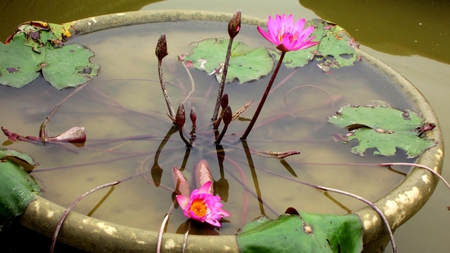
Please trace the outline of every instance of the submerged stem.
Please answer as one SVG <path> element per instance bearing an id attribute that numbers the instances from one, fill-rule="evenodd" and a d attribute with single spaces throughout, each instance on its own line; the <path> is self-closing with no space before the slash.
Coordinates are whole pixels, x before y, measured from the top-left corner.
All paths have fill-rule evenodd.
<path id="1" fill-rule="evenodd" d="M 281 66 L 284 57 L 286 53 L 287 52 L 282 51 L 277 65 L 267 86 L 264 95 L 263 95 L 252 119 L 244 133 L 240 139 L 242 140 L 246 139 L 253 127 L 258 117 L 267 98 L 270 92 L 270 90 L 278 73 L 279 69 Z"/>

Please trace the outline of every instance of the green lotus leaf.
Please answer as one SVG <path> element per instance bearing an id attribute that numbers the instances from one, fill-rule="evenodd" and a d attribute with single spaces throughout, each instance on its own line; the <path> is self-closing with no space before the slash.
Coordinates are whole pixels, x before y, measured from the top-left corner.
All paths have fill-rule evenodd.
<path id="1" fill-rule="evenodd" d="M 34 194 L 40 192 L 40 188 L 31 176 L 25 171 L 24 167 L 19 164 L 23 163 L 27 163 L 27 166 L 34 166 L 36 165 L 31 157 L 13 150 L 5 149 L 0 149 L 0 226 L 4 224 L 10 219 L 22 214 L 27 207 L 29 203 L 35 199 Z"/>
<path id="2" fill-rule="evenodd" d="M 25 45 L 26 41 L 24 34 L 20 34 L 15 36 L 13 40 L 8 44 L 0 43 L 0 84 L 19 88 L 31 82 L 39 76 L 40 65 L 44 60 L 45 54 L 40 54 L 35 52 Z"/>
<path id="3" fill-rule="evenodd" d="M 267 52 L 267 50 L 263 47 L 255 49 L 241 42 L 234 41 L 232 45 L 231 53 L 227 76 L 226 82 L 230 82 L 236 79 L 238 79 L 240 83 L 243 83 L 258 79 L 268 74 L 273 69 L 273 60 Z M 195 47 L 192 54 L 184 57 L 184 61 L 189 65 L 191 62 L 194 68 L 206 71 L 210 75 L 214 74 L 219 82 L 221 81 L 223 67 L 229 42 L 229 40 L 221 38 L 222 39 L 207 39 L 194 43 Z"/>
<path id="4" fill-rule="evenodd" d="M 96 76 L 100 67 L 98 65 L 90 63 L 89 58 L 95 55 L 92 51 L 80 45 L 72 44 L 73 45 L 68 45 L 58 49 L 47 50 L 45 62 L 43 65 L 42 72 L 45 79 L 55 87 L 61 90 L 67 87 L 75 87 L 86 82 Z"/>
<path id="5" fill-rule="evenodd" d="M 45 79 L 58 89 L 63 89 L 69 87 L 74 87 L 84 83 L 97 75 L 100 66 L 95 64 L 90 63 L 90 58 L 95 55 L 90 49 L 75 44 L 66 46 L 61 42 L 70 36 L 68 29 L 72 23 L 60 25 L 36 21 L 22 24 L 17 28 L 17 32 L 9 42 L 9 44 L 4 44 L 0 43 L 0 84 L 19 88 L 33 81 L 39 76 L 41 71 Z"/>
<path id="6" fill-rule="evenodd" d="M 237 240 L 240 251 L 244 253 L 268 252 L 287 253 L 296 252 L 300 253 L 321 252 L 323 253 L 328 252 L 332 253 L 345 252 L 351 253 L 361 252 L 363 245 L 362 237 L 363 233 L 363 226 L 359 216 L 353 214 L 345 215 L 332 215 L 305 213 L 301 213 L 298 215 L 281 214 L 275 221 L 264 216 L 245 224 L 238 235 Z"/>
<path id="7" fill-rule="evenodd" d="M 359 106 L 355 106 L 347 105 L 343 107 L 334 115 L 329 118 L 329 122 L 341 127 L 345 127 L 349 129 L 349 133 L 338 140 L 345 142 L 353 140 L 358 140 L 359 144 L 353 147 L 351 151 L 356 154 L 363 155 L 368 149 L 372 148 L 376 149 L 373 154 L 388 156 L 396 155 L 397 148 L 402 148 L 410 159 L 419 156 L 428 149 L 436 145 L 434 141 L 421 137 L 421 132 L 419 130 L 425 124 L 423 119 L 415 112 L 411 110 L 400 111 L 392 108 L 386 104 L 377 104 L 379 105 Z"/>

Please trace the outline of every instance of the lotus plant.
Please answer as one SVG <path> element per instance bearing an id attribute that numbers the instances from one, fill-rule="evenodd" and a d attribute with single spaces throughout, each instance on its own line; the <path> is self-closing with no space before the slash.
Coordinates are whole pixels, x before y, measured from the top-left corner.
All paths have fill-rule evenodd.
<path id="1" fill-rule="evenodd" d="M 193 220 L 201 222 L 206 222 L 216 227 L 221 227 L 220 220 L 224 217 L 230 216 L 230 214 L 222 208 L 221 198 L 218 196 L 214 196 L 211 192 L 211 188 L 212 182 L 208 181 L 202 185 L 199 189 L 195 189 L 191 194 L 189 198 L 183 195 L 177 195 L 176 198 L 178 203 L 183 210 L 186 217 Z"/>
<path id="2" fill-rule="evenodd" d="M 259 26 L 257 28 L 261 35 L 270 42 L 274 44 L 281 52 L 280 58 L 269 82 L 252 119 L 241 139 L 246 139 L 253 127 L 260 113 L 281 65 L 286 52 L 306 49 L 320 43 L 311 41 L 316 37 L 311 35 L 314 31 L 314 27 L 312 26 L 305 27 L 306 19 L 299 19 L 295 24 L 292 15 L 286 17 L 284 13 L 282 16 L 277 14 L 274 20 L 270 15 L 267 23 L 268 33 Z"/>

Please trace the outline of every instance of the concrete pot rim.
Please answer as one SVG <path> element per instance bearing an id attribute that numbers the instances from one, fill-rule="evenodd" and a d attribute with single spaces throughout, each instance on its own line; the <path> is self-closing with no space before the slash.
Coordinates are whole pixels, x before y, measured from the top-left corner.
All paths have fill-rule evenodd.
<path id="1" fill-rule="evenodd" d="M 58 241 L 92 252 L 135 252 L 156 250 L 156 243 L 158 236 L 158 232 L 132 228 L 92 218 L 72 211 L 67 218 L 58 237 Z M 430 172 L 415 167 L 399 185 L 385 196 L 378 200 L 375 204 L 385 213 L 393 231 L 413 216 L 426 202 L 434 191 L 438 181 Z M 142 11 L 112 14 L 88 18 L 74 21 L 71 33 L 81 35 L 112 28 L 133 25 L 153 23 L 183 21 L 211 21 L 228 22 L 233 14 L 227 13 L 200 11 L 171 10 L 161 11 Z M 444 150 L 443 138 L 436 115 L 430 105 L 420 92 L 406 79 L 390 67 L 376 58 L 361 50 L 356 50 L 362 59 L 385 73 L 398 84 L 398 89 L 404 93 L 406 98 L 414 103 L 419 113 L 429 122 L 434 122 L 438 126 L 426 136 L 439 142 L 436 146 L 426 151 L 419 159 L 417 163 L 428 166 L 441 174 L 443 164 Z M 25 226 L 48 237 L 52 237 L 57 223 L 66 209 L 37 195 L 36 200 L 30 204 L 19 221 Z M 239 252 L 234 235 L 228 236 L 189 236 L 187 249 L 196 252 Z M 375 211 L 369 207 L 365 207 L 355 212 L 362 218 L 364 226 L 364 244 L 386 237 L 386 229 Z M 162 247 L 165 252 L 181 252 L 183 241 L 183 235 L 164 233 Z M 265 26 L 267 20 L 242 15 L 242 24 Z"/>

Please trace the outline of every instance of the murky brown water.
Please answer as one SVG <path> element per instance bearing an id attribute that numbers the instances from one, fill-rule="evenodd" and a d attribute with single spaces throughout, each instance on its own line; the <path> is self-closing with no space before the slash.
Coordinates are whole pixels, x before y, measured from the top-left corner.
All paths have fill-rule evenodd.
<path id="1" fill-rule="evenodd" d="M 444 201 L 448 201 L 448 191 L 442 187 L 438 187 L 437 192 L 431 200 L 419 214 L 398 230 L 396 234 L 400 252 L 447 252 L 443 250 L 450 246 L 446 245 L 447 241 L 443 239 L 439 240 L 439 234 L 450 232 L 446 230 L 446 226 L 442 226 L 442 219 L 448 222 L 448 213 L 443 211 L 446 205 Z M 440 63 L 431 61 L 427 59 L 415 57 L 411 58 L 397 58 L 382 54 L 378 55 L 382 59 L 388 62 L 413 81 L 425 94 L 434 106 L 438 114 L 445 115 L 445 95 L 448 88 L 444 85 L 446 80 L 448 80 L 446 70 L 448 70 L 448 66 Z M 238 8 L 242 8 L 244 14 L 262 17 L 266 17 L 268 14 L 283 13 L 287 13 L 286 10 L 288 10 L 298 17 L 302 16 L 308 18 L 316 17 L 315 15 L 304 9 L 296 3 L 283 3 L 274 7 L 268 3 L 264 8 L 264 4 L 262 4 L 256 8 L 253 4 L 251 9 L 247 3 L 239 4 L 231 5 L 223 8 L 212 8 L 212 10 L 220 11 L 233 12 Z M 132 98 L 133 103 L 127 104 L 125 105 L 129 108 L 141 108 L 141 104 L 135 103 L 138 99 L 135 98 L 136 94 L 140 95 L 139 100 L 145 101 L 149 100 L 145 92 L 137 92 L 134 96 L 133 94 L 120 92 L 124 84 L 116 81 L 108 84 L 111 88 L 106 91 L 116 93 L 111 96 L 121 94 L 117 99 L 126 103 Z M 148 8 L 155 9 L 177 8 L 178 9 L 204 9 L 206 5 L 203 4 L 203 1 L 190 1 L 189 4 L 178 1 L 166 1 L 148 6 Z M 122 185 L 117 188 L 112 195 L 119 195 L 124 194 L 128 191 L 125 189 L 129 184 L 128 190 L 133 193 L 144 194 L 150 187 L 150 185 L 145 183 L 141 178 L 135 178 L 132 182 L 136 182 L 140 181 L 140 183 L 135 183 L 129 182 Z M 126 176 L 132 175 L 134 169 L 138 164 L 130 165 L 129 161 L 122 164 L 122 169 L 118 169 L 111 172 L 110 168 L 106 164 L 104 169 L 111 178 L 109 179 L 114 180 Z M 144 44 L 139 37 L 128 42 L 143 47 L 142 51 L 136 52 L 129 52 L 130 58 L 141 57 L 141 54 L 147 54 L 153 56 L 153 47 L 154 43 L 150 43 Z M 106 173 L 99 170 L 94 172 L 90 169 L 85 168 L 79 170 L 77 174 L 93 173 L 92 176 L 85 178 L 86 186 L 93 186 L 98 185 L 100 176 L 103 178 Z M 394 45 L 389 47 L 391 51 L 397 48 L 409 48 L 409 54 L 419 54 L 428 55 L 425 53 L 421 53 L 415 48 L 408 44 L 403 44 L 397 41 L 389 40 L 389 33 L 383 36 L 381 32 L 380 37 L 384 37 Z M 348 15 L 348 20 L 345 17 L 338 21 L 338 17 L 334 18 L 321 13 L 325 13 L 326 6 L 319 6 L 317 12 L 323 18 L 330 19 L 348 29 L 344 22 L 355 23 L 355 20 L 351 19 L 352 15 Z M 143 202 L 141 206 L 130 208 L 118 208 L 110 207 L 114 212 L 122 214 L 124 212 L 129 212 L 129 214 L 133 215 L 137 212 L 145 213 L 148 205 Z M 66 109 L 62 108 L 59 120 L 56 116 L 52 123 L 52 131 L 58 132 L 58 131 L 63 129 L 64 127 L 55 122 L 65 122 L 67 118 L 64 118 L 64 112 L 70 112 L 72 109 L 69 104 Z M 98 42 L 97 47 L 94 45 L 90 46 L 98 53 L 95 59 L 101 61 L 100 52 L 111 52 L 110 48 L 117 50 L 117 45 L 112 45 L 102 44 L 102 42 Z M 141 73 L 145 73 L 153 66 L 136 66 L 138 67 L 130 66 L 126 71 L 129 76 L 136 77 L 140 77 Z M 310 173 L 306 171 L 306 175 L 312 180 L 321 174 L 326 177 L 330 176 L 332 168 L 330 168 L 317 172 L 317 168 L 312 168 Z M 112 119 L 104 115 L 104 111 L 100 111 L 99 114 L 98 120 L 107 124 L 117 124 L 117 121 Z M 132 85 L 138 89 L 146 89 L 148 85 L 137 81 L 132 81 L 127 85 Z M 410 238 L 429 236 L 431 230 L 437 228 L 439 229 L 432 233 L 437 239 L 433 238 L 428 238 L 424 240 L 411 240 Z M 19 127 L 17 131 L 24 132 L 29 132 L 33 131 L 33 133 L 37 131 L 35 127 L 30 126 L 26 128 Z M 309 190 L 305 189 L 304 196 L 299 196 L 302 201 L 309 196 L 317 196 Z M 363 34 L 368 34 L 362 31 L 372 30 L 370 25 L 361 25 L 361 28 L 356 29 Z M 310 79 L 320 74 L 319 73 L 311 72 L 315 70 L 310 70 L 307 80 L 312 83 L 315 81 Z M 102 69 L 102 74 L 107 73 L 111 74 L 122 71 L 109 70 L 106 66 Z M 173 49 L 168 49 L 172 56 L 178 54 L 175 50 L 180 47 L 169 44 Z M 445 133 L 446 126 L 450 126 L 449 125 L 445 117 L 441 117 L 441 122 Z M 145 133 L 145 129 L 142 125 L 148 125 L 153 123 L 144 121 L 136 124 L 140 125 L 142 133 Z M 381 44 L 367 42 L 367 45 L 371 46 L 384 51 L 385 47 L 381 46 L 377 48 L 377 45 Z M 201 154 L 191 154 L 193 159 L 189 161 L 189 166 L 186 167 L 191 169 L 194 163 L 194 157 Z M 80 210 L 88 212 L 90 211 L 89 203 L 87 202 L 85 207 L 80 207 Z M 245 167 L 244 158 L 238 154 L 237 154 L 236 159 L 241 160 L 241 165 Z M 335 152 L 328 152 L 329 156 L 336 160 L 340 159 L 340 157 L 332 157 L 337 155 Z M 43 92 L 38 86 L 29 89 L 30 91 Z M 365 41 L 370 41 L 370 37 L 362 36 L 361 41 L 366 45 Z M 442 53 L 437 55 L 435 58 L 441 61 L 445 62 L 446 57 L 438 58 L 439 55 L 445 55 Z M 103 208 L 108 209 L 108 200 L 105 205 L 95 212 L 98 214 Z M 270 201 L 270 192 L 264 192 L 262 197 L 267 197 Z M 422 231 L 424 227 L 429 227 L 428 232 L 421 236 Z M 176 158 L 167 157 L 166 160 L 167 165 Z M 62 170 L 60 171 L 51 173 L 59 173 L 64 175 L 70 170 Z M 74 193 L 74 198 L 87 189 L 79 189 L 79 193 Z M 406 11 L 404 13 L 408 13 L 407 11 L 406 5 L 396 7 Z M 232 157 L 238 152 L 227 152 L 227 156 Z M 162 211 L 165 212 L 168 208 L 170 204 L 163 205 Z M 398 49 L 398 54 L 405 55 L 409 55 L 404 51 Z M 68 18 L 61 21 L 67 21 L 79 18 L 77 15 L 72 18 Z M 81 17 L 84 17 L 99 14 L 95 12 L 90 13 Z M 119 9 L 122 7 L 118 7 L 118 9 L 114 9 L 114 12 L 123 11 L 128 9 Z M 210 163 L 216 165 L 215 161 L 211 155 L 210 158 Z M 309 153 L 318 152 L 325 152 L 319 149 L 319 151 L 312 149 Z M 356 169 L 349 173 L 359 173 L 360 169 Z M 308 156 L 308 150 L 303 151 L 302 155 Z M 230 201 L 236 201 L 231 199 L 227 205 L 236 206 Z M 306 211 L 309 207 L 300 207 L 299 209 Z M 430 47 L 419 47 L 419 49 L 428 48 L 428 51 L 432 51 Z M 118 220 L 114 220 L 120 223 L 121 216 L 116 216 Z M 22 20 L 35 19 L 28 16 Z M 39 117 L 35 118 L 34 123 L 39 122 Z M 377 170 L 376 175 L 377 179 L 379 176 L 378 172 L 383 173 L 383 172 Z M 178 136 L 173 135 L 172 139 L 177 140 Z M 423 247 L 424 250 L 417 251 L 418 247 Z M 60 200 L 64 200 L 66 197 L 59 196 Z M 90 10 L 86 8 L 82 13 L 88 12 Z M 48 21 L 55 22 L 62 22 L 60 21 L 54 21 L 47 18 Z M 155 146 L 159 144 L 159 141 L 154 141 Z M 397 31 L 389 31 L 393 34 L 397 34 Z M 264 185 L 264 180 L 260 179 L 260 183 Z M 172 224 L 175 226 L 176 221 L 172 220 Z M 385 177 L 390 179 L 391 173 Z M 87 93 L 83 96 L 88 97 L 90 93 Z M 251 143 L 257 146 L 262 144 L 255 143 Z M 149 205 L 153 203 L 150 198 L 149 200 Z M 358 36 L 358 33 L 351 33 L 355 36 Z M 261 161 L 267 161 L 267 159 L 258 159 Z M 48 101 L 49 106 L 53 103 L 53 102 Z M 274 163 L 274 160 L 269 160 L 270 163 Z M 8 10 L 8 5 L 3 10 Z M 165 130 L 160 132 L 165 135 Z M 96 198 L 101 198 L 100 193 Z M 24 104 L 22 111 L 26 109 Z M 92 125 L 88 126 L 93 128 L 96 126 Z M 260 166 L 268 166 L 266 163 Z M 86 173 L 80 173 L 83 169 Z M 51 185 L 59 183 L 55 181 Z M 166 194 L 168 193 L 162 190 L 162 193 Z M 436 199 L 433 206 L 433 199 L 436 198 Z M 240 223 L 237 219 L 234 223 Z M 155 41 L 156 35 L 155 38 L 151 38 L 151 40 Z M 299 161 L 292 164 L 302 163 Z M 138 195 L 132 194 L 133 198 Z M 429 74 L 431 73 L 438 73 L 435 75 Z M 160 92 L 159 90 L 155 89 L 155 92 Z M 309 211 L 316 211 L 318 210 L 312 209 Z M 137 160 L 144 160 L 142 157 Z M 422 245 L 420 246 L 415 245 L 416 243 Z M 384 4 L 388 7 L 388 2 Z M 353 4 L 351 8 L 356 8 Z M 361 18 L 357 19 L 358 23 L 361 19 Z M 370 24 L 370 20 L 367 20 L 368 24 Z M 412 32 L 414 27 L 410 27 Z M 157 83 L 154 83 L 156 87 L 158 87 Z M 251 174 L 247 176 L 251 179 Z M 229 178 L 230 183 L 233 178 Z M 167 181 L 168 186 L 171 181 Z M 58 195 L 54 197 L 58 200 Z M 94 198 L 91 203 L 95 203 Z M 182 221 L 182 216 L 178 218 Z M 319 204 L 321 207 L 326 205 Z M 370 9 L 361 9 L 367 11 Z M 428 15 L 423 15 L 428 17 L 432 15 Z M 199 77 L 204 74 L 199 74 L 198 77 Z M 300 133 L 306 135 L 309 133 Z M 66 199 L 65 201 L 69 202 L 71 201 Z M 407 226 L 406 230 L 402 228 Z M 305 74 L 300 77 L 304 78 Z M 425 24 L 429 22 L 421 22 Z M 33 106 L 31 102 L 29 106 Z M 106 155 L 104 159 L 108 159 Z M 288 191 L 291 187 L 287 187 Z M 57 95 L 62 97 L 62 94 Z M 431 216 L 435 219 L 430 219 Z M 431 68 L 433 69 L 427 69 L 427 67 Z M 70 188 L 77 188 L 74 186 Z M 351 9 L 350 7 L 345 9 Z M 58 99 L 52 100 L 57 101 Z M 413 8 L 409 6 L 408 8 Z M 257 214 L 259 209 L 257 209 Z"/>

